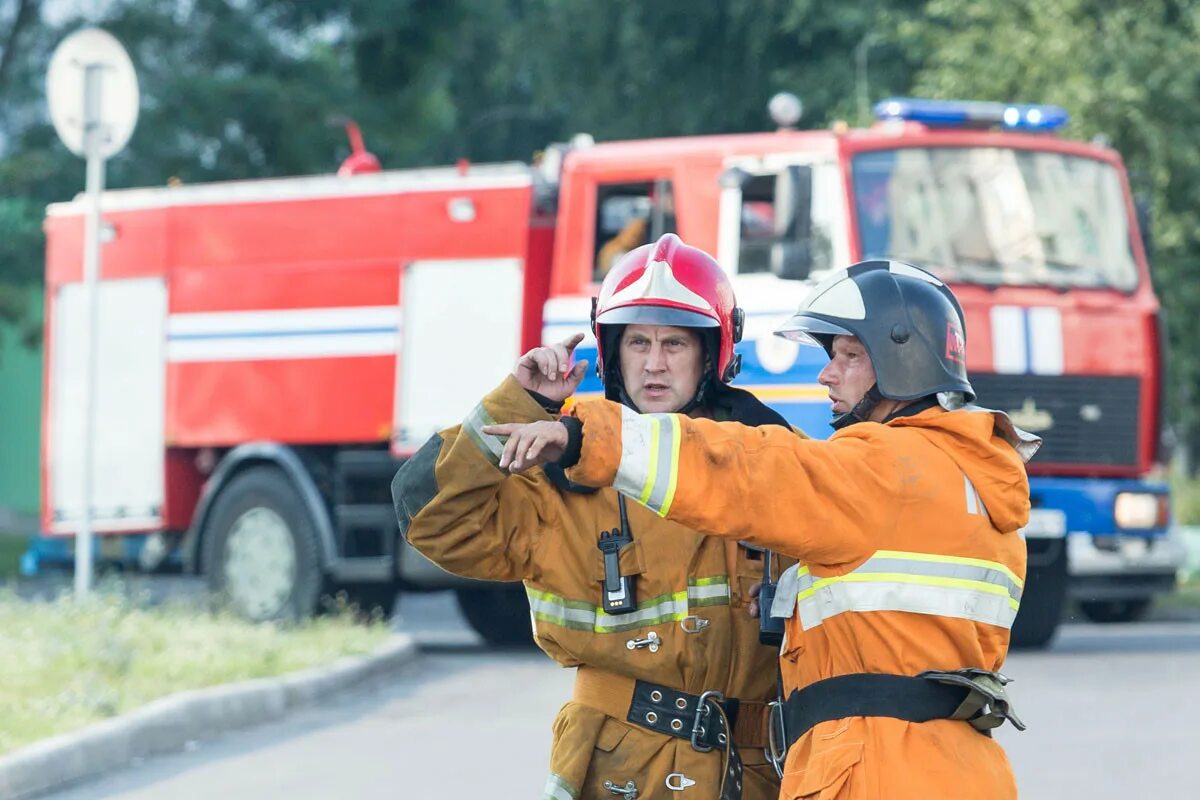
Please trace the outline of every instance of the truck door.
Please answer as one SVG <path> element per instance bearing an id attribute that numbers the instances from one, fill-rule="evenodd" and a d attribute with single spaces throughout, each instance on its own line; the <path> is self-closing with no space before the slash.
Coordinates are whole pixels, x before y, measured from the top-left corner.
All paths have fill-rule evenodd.
<path id="1" fill-rule="evenodd" d="M 74 533 L 82 516 L 85 469 L 83 441 L 88 357 L 96 358 L 92 465 L 92 521 L 95 531 L 153 530 L 162 527 L 164 490 L 165 333 L 168 291 L 161 277 L 102 281 L 97 286 L 96 341 L 89 347 L 87 300 L 83 284 L 73 283 L 59 287 L 53 303 L 50 349 L 49 435 L 50 457 L 49 495 L 52 532 Z"/>
<path id="2" fill-rule="evenodd" d="M 720 178 L 718 260 L 730 273 L 739 302 L 747 314 L 745 334 L 738 350 L 743 356 L 743 370 L 736 382 L 778 410 L 793 424 L 818 437 L 828 434 L 829 407 L 826 390 L 815 381 L 827 358 L 822 351 L 774 336 L 772 332 L 794 312 L 814 282 L 824 271 L 849 265 L 849 244 L 845 214 L 846 205 L 836 162 L 813 160 L 793 155 L 730 159 Z"/>
<path id="3" fill-rule="evenodd" d="M 402 337 L 397 374 L 394 449 L 400 455 L 413 452 L 438 430 L 463 420 L 482 397 L 504 379 L 520 354 L 523 286 L 523 264 L 518 258 L 436 260 L 411 262 L 404 267 L 401 280 Z"/>

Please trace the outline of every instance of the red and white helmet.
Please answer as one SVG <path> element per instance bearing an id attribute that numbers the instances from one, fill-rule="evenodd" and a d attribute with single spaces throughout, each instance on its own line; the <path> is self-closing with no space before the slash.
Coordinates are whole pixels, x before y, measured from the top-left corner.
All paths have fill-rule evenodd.
<path id="1" fill-rule="evenodd" d="M 720 382 L 730 382 L 740 370 L 741 356 L 734 353 L 734 346 L 741 339 L 745 313 L 737 307 L 732 284 L 719 264 L 704 251 L 684 244 L 677 235 L 668 233 L 654 243 L 641 246 L 625 254 L 606 275 L 597 298 L 593 300 L 592 325 L 597 343 L 597 372 L 608 388 L 605 364 L 606 349 L 615 348 L 617 340 L 611 336 L 612 326 L 637 324 L 703 328 L 712 331 L 701 338 L 716 345 L 706 353 L 710 359 L 715 349 L 716 362 L 709 369 Z"/>

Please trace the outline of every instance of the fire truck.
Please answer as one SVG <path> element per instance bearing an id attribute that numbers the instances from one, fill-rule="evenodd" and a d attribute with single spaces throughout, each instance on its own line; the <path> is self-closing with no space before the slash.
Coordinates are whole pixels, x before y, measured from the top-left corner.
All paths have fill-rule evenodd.
<path id="1" fill-rule="evenodd" d="M 361 604 L 389 606 L 399 591 L 454 589 L 467 620 L 490 642 L 512 642 L 528 636 L 528 610 L 520 587 L 472 582 L 447 574 L 410 548 L 398 533 L 388 485 L 399 463 L 439 429 L 460 421 L 526 349 L 584 331 L 577 357 L 595 359 L 588 312 L 603 272 L 618 254 L 669 231 L 719 257 L 747 314 L 739 386 L 752 390 L 811 435 L 826 436 L 830 414 L 826 391 L 815 381 L 825 354 L 771 335 L 823 273 L 859 260 L 882 256 L 927 266 L 954 287 L 966 316 L 968 367 L 981 404 L 1004 411 L 1046 441 L 1030 468 L 1033 513 L 1026 529 L 1030 570 L 1013 639 L 1036 646 L 1051 639 L 1068 598 L 1096 620 L 1136 619 L 1157 593 L 1171 590 L 1182 554 L 1171 535 L 1169 497 L 1161 475 L 1164 333 L 1126 173 L 1116 151 L 1058 135 L 1067 115 L 1059 107 L 893 99 L 880 102 L 870 128 L 797 129 L 785 97 L 773 132 L 595 143 L 584 134 L 524 162 L 384 172 L 360 147 L 335 175 L 107 191 L 96 341 L 88 343 L 82 264 L 85 200 L 50 206 L 47 220 L 42 536 L 27 560 L 34 566 L 68 550 L 82 515 L 84 475 L 90 470 L 97 555 L 153 569 L 179 563 L 252 620 L 305 616 L 338 590 Z M 93 464 L 82 463 L 84 377 L 90 344 L 98 371 Z M 599 380 L 590 375 L 579 393 L 599 394 Z"/>

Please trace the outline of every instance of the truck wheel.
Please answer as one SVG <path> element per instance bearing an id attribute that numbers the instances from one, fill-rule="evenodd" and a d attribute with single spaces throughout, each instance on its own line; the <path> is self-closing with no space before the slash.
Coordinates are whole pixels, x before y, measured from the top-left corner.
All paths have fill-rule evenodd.
<path id="1" fill-rule="evenodd" d="M 1029 565 L 1019 610 L 1012 629 L 1011 644 L 1012 649 L 1040 649 L 1048 645 L 1058 628 L 1066 603 L 1068 585 L 1067 566 L 1067 553 L 1064 541 L 1058 540 L 1054 544 L 1058 546 L 1057 552 L 1049 563 Z"/>
<path id="2" fill-rule="evenodd" d="M 1081 613 L 1089 620 L 1096 623 L 1115 623 L 1136 621 L 1145 617 L 1152 604 L 1152 598 L 1133 598 L 1135 599 L 1079 601 Z"/>
<path id="3" fill-rule="evenodd" d="M 529 605 L 523 585 L 456 589 L 458 604 L 464 616 L 473 629 L 489 644 L 508 647 L 532 645 L 532 632 Z"/>
<path id="4" fill-rule="evenodd" d="M 256 466 L 236 475 L 217 497 L 204 533 L 204 568 L 209 588 L 217 600 L 240 616 L 252 621 L 295 620 L 311 616 L 315 611 L 323 580 L 315 525 L 306 512 L 303 500 L 291 482 L 277 469 L 267 466 Z"/>

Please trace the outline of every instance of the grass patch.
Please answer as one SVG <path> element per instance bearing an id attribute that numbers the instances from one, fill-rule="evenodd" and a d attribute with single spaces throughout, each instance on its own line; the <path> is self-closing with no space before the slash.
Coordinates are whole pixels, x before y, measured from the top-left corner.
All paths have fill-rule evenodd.
<path id="1" fill-rule="evenodd" d="M 1173 513 L 1178 524 L 1185 525 L 1200 525 L 1200 477 L 1189 477 L 1181 474 L 1176 470 L 1172 470 L 1170 478 L 1171 498 Z"/>
<path id="2" fill-rule="evenodd" d="M 0 579 L 11 578 L 18 575 L 20 558 L 28 547 L 28 540 L 26 536 L 13 535 L 0 531 Z"/>
<path id="3" fill-rule="evenodd" d="M 1200 574 L 1189 580 L 1181 582 L 1177 587 L 1176 591 L 1169 595 L 1162 596 L 1157 599 L 1158 605 L 1171 608 L 1200 608 Z"/>
<path id="4" fill-rule="evenodd" d="M 25 602 L 8 591 L 0 596 L 0 754 L 51 735 L 61 734 L 122 713 L 172 693 L 254 678 L 273 676 L 335 661 L 342 656 L 370 653 L 384 643 L 390 632 L 385 624 L 356 622 L 349 613 L 334 614 L 293 626 L 246 623 L 231 616 L 180 605 L 149 607 L 110 589 L 96 592 L 86 603 L 77 604 L 67 596 L 54 603 Z"/>

